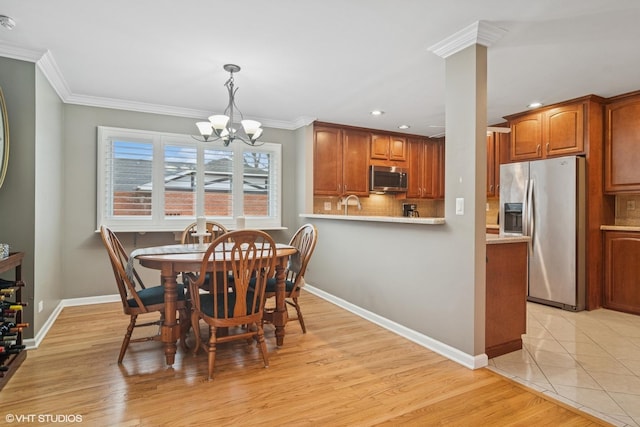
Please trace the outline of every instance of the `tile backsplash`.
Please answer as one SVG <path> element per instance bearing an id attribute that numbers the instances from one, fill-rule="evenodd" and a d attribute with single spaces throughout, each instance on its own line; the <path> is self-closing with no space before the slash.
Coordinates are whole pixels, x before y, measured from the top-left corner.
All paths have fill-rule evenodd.
<path id="1" fill-rule="evenodd" d="M 495 198 L 496 199 L 487 199 L 488 208 L 486 212 L 486 225 L 498 225 L 499 203 L 499 199 Z"/>
<path id="2" fill-rule="evenodd" d="M 393 195 L 383 194 L 385 195 L 372 194 L 368 197 L 359 197 L 362 209 L 358 211 L 357 206 L 351 205 L 348 208 L 349 215 L 372 216 L 402 216 L 402 203 L 412 203 L 416 204 L 421 217 L 444 217 L 444 200 L 408 199 L 398 199 Z M 615 225 L 630 226 L 640 226 L 640 194 L 631 194 L 629 195 L 617 195 L 615 199 Z M 338 207 L 339 197 L 314 197 L 313 214 L 327 214 L 340 215 L 344 214 L 344 206 Z M 499 199 L 487 199 L 486 222 L 489 226 L 498 224 Z M 325 210 L 325 204 L 331 209 Z"/>
<path id="3" fill-rule="evenodd" d="M 400 199 L 393 195 L 387 194 L 372 194 L 368 197 L 359 197 L 362 209 L 358 210 L 357 206 L 349 204 L 348 209 L 348 214 L 362 216 L 402 216 L 402 203 L 412 203 L 417 205 L 417 209 L 421 217 L 444 217 L 444 200 L 408 199 Z M 344 214 L 344 206 L 341 204 L 339 209 L 337 204 L 341 201 L 340 197 L 316 197 L 314 199 L 313 214 L 323 214 L 340 215 Z"/>
<path id="4" fill-rule="evenodd" d="M 630 194 L 628 195 L 617 195 L 615 198 L 615 225 L 626 226 L 640 226 L 640 194 Z"/>

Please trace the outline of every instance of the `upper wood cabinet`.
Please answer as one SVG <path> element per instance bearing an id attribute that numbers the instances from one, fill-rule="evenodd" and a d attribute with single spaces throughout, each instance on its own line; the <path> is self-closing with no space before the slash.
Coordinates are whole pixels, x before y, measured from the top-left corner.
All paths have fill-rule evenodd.
<path id="1" fill-rule="evenodd" d="M 574 102 L 531 113 L 511 116 L 507 117 L 511 125 L 511 152 L 510 161 L 516 161 L 542 159 L 548 157 L 580 154 L 584 153 L 585 125 L 584 102 Z"/>
<path id="2" fill-rule="evenodd" d="M 361 196 L 369 196 L 368 176 L 369 158 L 370 133 L 351 129 L 320 125 L 322 126 L 314 126 L 314 195 L 339 196 L 350 194 Z"/>
<path id="3" fill-rule="evenodd" d="M 489 132 L 487 135 L 487 146 L 486 150 L 487 154 L 486 156 L 487 164 L 486 168 L 487 170 L 487 198 L 496 197 L 496 190 L 497 186 L 496 181 L 496 169 L 498 170 L 498 181 L 499 179 L 499 168 L 500 167 L 496 168 L 495 142 L 496 138 L 495 133 Z M 499 191 L 498 194 L 499 197 Z"/>
<path id="4" fill-rule="evenodd" d="M 408 164 L 409 162 L 407 198 L 442 198 L 444 195 L 444 143 L 439 141 L 415 138 L 408 138 Z"/>
<path id="5" fill-rule="evenodd" d="M 640 192 L 640 92 L 632 93 L 613 98 L 605 105 L 605 191 L 609 193 L 630 192 Z"/>
<path id="6" fill-rule="evenodd" d="M 500 165 L 509 162 L 509 151 L 510 139 L 508 133 L 494 132 L 487 133 L 487 198 L 498 198 L 500 194 Z"/>
<path id="7" fill-rule="evenodd" d="M 396 162 L 405 162 L 407 158 L 407 141 L 405 137 L 381 134 L 371 134 L 371 160 L 378 160 Z"/>
<path id="8" fill-rule="evenodd" d="M 434 199 L 444 199 L 445 193 L 445 138 L 443 137 L 433 142 L 436 146 L 436 164 L 434 167 L 436 170 L 436 180 L 434 192 Z"/>

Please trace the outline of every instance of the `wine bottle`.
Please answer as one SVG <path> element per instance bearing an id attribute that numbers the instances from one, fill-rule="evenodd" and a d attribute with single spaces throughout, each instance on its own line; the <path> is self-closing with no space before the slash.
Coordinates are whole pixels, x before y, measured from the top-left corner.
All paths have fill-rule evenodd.
<path id="1" fill-rule="evenodd" d="M 5 287 L 15 286 L 16 282 L 17 281 L 13 281 L 0 278 L 0 287 L 6 288 Z"/>
<path id="2" fill-rule="evenodd" d="M 15 333 L 23 332 L 22 331 L 23 328 L 28 327 L 28 323 L 21 323 L 17 324 L 12 322 L 6 322 L 1 325 L 0 326 L 0 336 L 6 336 Z"/>
<path id="3" fill-rule="evenodd" d="M 23 310 L 21 309 L 29 304 L 26 303 L 18 302 L 0 301 L 0 309 L 5 310 Z"/>
<path id="4" fill-rule="evenodd" d="M 24 302 L 20 302 L 18 301 L 14 302 L 8 301 L 0 301 L 0 307 L 4 308 L 8 308 L 9 306 L 18 305 L 24 307 L 28 306 L 28 303 Z"/>

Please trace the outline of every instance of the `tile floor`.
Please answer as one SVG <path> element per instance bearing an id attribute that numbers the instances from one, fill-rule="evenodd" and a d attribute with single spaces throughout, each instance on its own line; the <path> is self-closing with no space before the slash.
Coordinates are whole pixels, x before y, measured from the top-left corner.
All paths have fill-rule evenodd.
<path id="1" fill-rule="evenodd" d="M 501 374 L 600 418 L 616 426 L 640 426 L 640 316 L 603 309 L 575 313 L 534 303 L 527 303 L 527 333 L 523 337 L 523 349 L 488 360 L 489 368 Z"/>

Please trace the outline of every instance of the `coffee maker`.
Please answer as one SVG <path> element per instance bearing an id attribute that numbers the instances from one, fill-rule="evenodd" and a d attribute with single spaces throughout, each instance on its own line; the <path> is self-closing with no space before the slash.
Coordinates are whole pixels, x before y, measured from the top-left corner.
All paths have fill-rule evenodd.
<path id="1" fill-rule="evenodd" d="M 406 217 L 419 217 L 419 213 L 416 208 L 418 208 L 416 204 L 403 203 L 402 205 L 403 209 L 403 216 Z"/>

